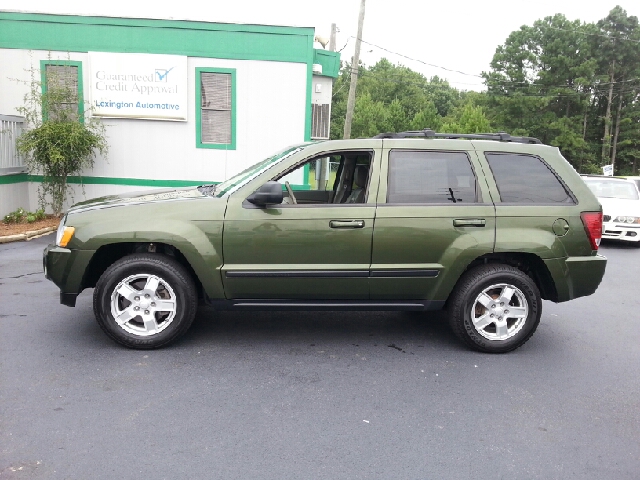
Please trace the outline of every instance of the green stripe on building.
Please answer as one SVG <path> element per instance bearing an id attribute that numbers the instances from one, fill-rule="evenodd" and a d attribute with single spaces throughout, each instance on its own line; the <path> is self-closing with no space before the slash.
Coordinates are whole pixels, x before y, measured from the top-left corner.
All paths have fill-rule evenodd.
<path id="1" fill-rule="evenodd" d="M 289 27 L 225 24 L 184 21 L 152 20 L 34 14 L 0 12 L 0 48 L 79 52 L 97 51 L 101 52 L 169 54 L 209 58 L 278 61 L 300 63 L 309 63 L 309 42 L 313 43 L 314 29 L 306 27 Z"/>

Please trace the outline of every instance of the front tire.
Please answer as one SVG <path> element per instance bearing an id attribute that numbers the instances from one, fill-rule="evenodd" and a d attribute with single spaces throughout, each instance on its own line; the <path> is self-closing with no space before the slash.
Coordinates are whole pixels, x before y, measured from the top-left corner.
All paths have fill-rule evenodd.
<path id="1" fill-rule="evenodd" d="M 98 324 L 108 336 L 117 342 L 130 348 L 141 349 L 151 349 L 164 346 L 174 341 L 188 330 L 194 319 L 197 308 L 197 297 L 195 285 L 187 270 L 173 258 L 167 256 L 144 254 L 134 254 L 122 258 L 109 267 L 102 275 L 96 285 L 93 297 L 93 308 Z"/>
<path id="2" fill-rule="evenodd" d="M 455 334 L 467 345 L 479 351 L 491 353 L 503 353 L 511 351 L 521 346 L 533 335 L 540 321 L 542 303 L 539 291 L 534 281 L 522 271 L 514 267 L 500 264 L 490 264 L 475 268 L 464 274 L 456 287 L 449 304 L 449 322 Z"/>

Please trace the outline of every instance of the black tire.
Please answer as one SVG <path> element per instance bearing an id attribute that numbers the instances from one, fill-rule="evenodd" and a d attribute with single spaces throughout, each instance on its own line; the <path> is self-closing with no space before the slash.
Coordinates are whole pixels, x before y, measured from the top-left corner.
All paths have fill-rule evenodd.
<path id="1" fill-rule="evenodd" d="M 540 321 L 542 303 L 539 291 L 534 281 L 522 271 L 514 267 L 500 264 L 489 264 L 477 267 L 465 273 L 458 282 L 449 302 L 449 322 L 455 334 L 467 345 L 476 350 L 489 353 L 506 353 L 523 345 L 534 333 Z"/>
<path id="2" fill-rule="evenodd" d="M 148 254 L 133 254 L 122 258 L 109 267 L 102 275 L 96 285 L 93 297 L 93 310 L 98 323 L 104 332 L 115 341 L 129 348 L 142 349 L 152 349 L 164 346 L 174 341 L 188 330 L 194 319 L 197 309 L 197 297 L 195 284 L 188 272 L 180 263 L 168 256 Z M 120 324 L 116 319 L 114 314 L 119 314 Z"/>

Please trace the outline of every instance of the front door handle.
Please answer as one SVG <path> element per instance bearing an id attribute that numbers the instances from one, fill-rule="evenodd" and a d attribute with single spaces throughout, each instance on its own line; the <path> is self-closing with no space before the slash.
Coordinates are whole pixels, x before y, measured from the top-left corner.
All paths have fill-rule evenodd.
<path id="1" fill-rule="evenodd" d="M 475 219 L 453 219 L 453 227 L 484 227 L 486 222 L 485 223 L 485 219 L 473 218 Z"/>
<path id="2" fill-rule="evenodd" d="M 329 223 L 330 228 L 364 228 L 365 224 L 364 220 L 331 220 Z"/>

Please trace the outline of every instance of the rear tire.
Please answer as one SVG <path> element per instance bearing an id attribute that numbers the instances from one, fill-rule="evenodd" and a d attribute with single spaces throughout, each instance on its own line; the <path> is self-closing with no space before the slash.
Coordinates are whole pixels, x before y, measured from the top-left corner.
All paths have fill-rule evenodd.
<path id="1" fill-rule="evenodd" d="M 514 267 L 500 264 L 489 264 L 475 268 L 464 274 L 458 283 L 449 303 L 449 322 L 454 332 L 466 345 L 479 351 L 490 353 L 505 353 L 520 347 L 533 335 L 540 321 L 542 303 L 539 291 L 534 281 L 522 271 Z"/>
<path id="2" fill-rule="evenodd" d="M 145 254 L 135 254 L 124 257 L 113 264 L 105 271 L 97 282 L 93 297 L 93 308 L 98 324 L 108 336 L 117 342 L 130 348 L 141 349 L 150 349 L 162 347 L 174 341 L 188 330 L 194 319 L 197 308 L 197 297 L 195 285 L 188 272 L 180 263 L 168 256 Z"/>

